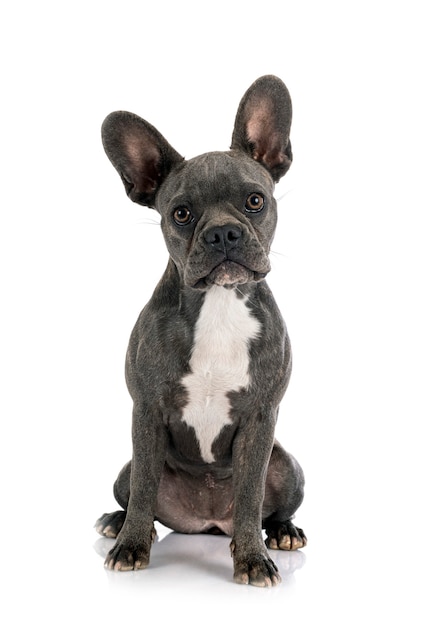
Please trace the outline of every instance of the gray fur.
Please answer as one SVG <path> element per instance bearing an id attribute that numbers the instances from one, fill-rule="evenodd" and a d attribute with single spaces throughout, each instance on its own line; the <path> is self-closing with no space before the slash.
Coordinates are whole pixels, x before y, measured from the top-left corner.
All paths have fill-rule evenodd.
<path id="1" fill-rule="evenodd" d="M 235 581 L 269 587 L 281 580 L 266 548 L 294 550 L 306 544 L 305 534 L 290 521 L 302 501 L 304 480 L 300 465 L 273 439 L 279 405 L 288 384 L 291 370 L 291 352 L 286 327 L 264 277 L 270 272 L 269 253 L 276 226 L 276 203 L 273 196 L 274 184 L 290 167 L 292 155 L 289 137 L 292 113 L 290 97 L 284 84 L 274 76 L 263 76 L 248 89 L 238 108 L 230 152 L 211 152 L 185 161 L 153 126 L 131 113 L 117 112 L 107 116 L 101 132 L 106 153 L 120 175 L 131 200 L 158 210 L 163 234 L 169 253 L 168 267 L 133 329 L 127 354 L 126 381 L 133 400 L 133 459 L 121 470 L 113 491 L 123 511 L 103 515 L 95 525 L 100 533 L 118 538 L 106 561 L 106 566 L 117 571 L 147 567 L 154 534 L 154 519 L 181 533 L 222 532 L 230 535 Z M 229 420 L 210 446 L 214 461 L 206 463 L 201 456 L 197 432 L 182 419 L 191 393 L 184 382 L 191 371 L 190 361 L 194 346 L 195 329 L 206 295 L 212 287 L 232 290 L 245 304 L 250 319 L 256 320 L 260 331 L 248 345 L 250 386 L 228 392 Z M 267 530 L 266 546 L 262 538 L 261 527 Z"/>

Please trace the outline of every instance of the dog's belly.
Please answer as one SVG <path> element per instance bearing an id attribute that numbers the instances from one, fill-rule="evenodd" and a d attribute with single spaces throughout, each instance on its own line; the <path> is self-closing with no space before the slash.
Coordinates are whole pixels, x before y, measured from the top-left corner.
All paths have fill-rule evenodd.
<path id="1" fill-rule="evenodd" d="M 233 482 L 231 473 L 222 475 L 218 475 L 216 471 L 201 473 L 195 475 L 173 470 L 166 464 L 163 470 L 158 493 L 156 517 L 162 524 L 178 532 L 187 533 L 199 533 L 210 532 L 214 529 L 218 529 L 227 535 L 232 535 L 233 523 Z"/>
<path id="2" fill-rule="evenodd" d="M 247 388 L 250 384 L 249 365 L 249 344 L 252 339 L 256 338 L 260 330 L 260 323 L 250 312 L 243 297 L 239 297 L 234 290 L 213 286 L 207 292 L 195 328 L 194 343 L 190 363 L 191 372 L 181 380 L 188 392 L 188 402 L 183 411 L 182 419 L 189 426 L 193 427 L 199 446 L 201 457 L 208 464 L 216 460 L 212 452 L 212 445 L 225 426 L 231 424 L 229 392 Z"/>

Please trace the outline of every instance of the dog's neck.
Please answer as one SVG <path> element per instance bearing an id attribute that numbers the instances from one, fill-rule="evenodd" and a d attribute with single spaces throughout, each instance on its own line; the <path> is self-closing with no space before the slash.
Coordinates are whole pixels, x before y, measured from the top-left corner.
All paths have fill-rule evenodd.
<path id="1" fill-rule="evenodd" d="M 206 289 L 197 289 L 185 285 L 177 267 L 173 260 L 169 258 L 168 264 L 164 274 L 156 290 L 156 295 L 160 294 L 160 298 L 165 298 L 168 304 L 173 304 L 181 308 L 198 311 L 204 300 L 207 292 L 211 289 L 230 291 L 234 292 L 238 298 L 246 299 L 250 299 L 260 282 L 252 282 L 230 286 L 223 286 L 219 287 L 213 286 Z"/>

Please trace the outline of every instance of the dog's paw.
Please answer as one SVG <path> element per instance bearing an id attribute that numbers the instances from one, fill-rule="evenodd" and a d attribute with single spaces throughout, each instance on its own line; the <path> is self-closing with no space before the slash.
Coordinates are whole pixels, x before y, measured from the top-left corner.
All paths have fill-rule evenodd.
<path id="1" fill-rule="evenodd" d="M 150 537 L 150 541 L 137 541 L 127 538 L 121 538 L 121 535 L 114 546 L 109 552 L 107 556 L 104 564 L 107 569 L 118 571 L 124 571 L 144 569 L 148 566 L 151 546 L 156 536 L 156 530 L 152 527 Z"/>
<path id="2" fill-rule="evenodd" d="M 271 522 L 266 528 L 267 537 L 265 541 L 267 547 L 271 549 L 276 549 L 293 551 L 304 547 L 307 543 L 307 539 L 302 529 L 295 527 L 289 519 L 283 522 Z"/>
<path id="3" fill-rule="evenodd" d="M 262 553 L 254 553 L 247 556 L 240 557 L 236 555 L 235 545 L 234 540 L 230 546 L 232 554 L 234 558 L 234 581 L 240 584 L 250 584 L 259 587 L 271 587 L 281 583 L 281 578 L 278 572 L 278 568 L 269 556 Z"/>
<path id="4" fill-rule="evenodd" d="M 137 545 L 135 546 L 125 543 L 116 544 L 113 549 L 109 551 L 105 561 L 105 567 L 108 569 L 118 571 L 126 571 L 144 569 L 148 566 L 149 562 L 150 548 L 146 545 Z"/>
<path id="5" fill-rule="evenodd" d="M 250 584 L 259 587 L 271 587 L 281 583 L 281 578 L 278 572 L 278 568 L 272 560 L 261 555 L 255 555 L 245 560 L 243 563 L 235 563 L 234 574 L 234 581 L 240 584 Z"/>
<path id="6" fill-rule="evenodd" d="M 109 538 L 116 538 L 118 535 L 124 523 L 126 516 L 126 511 L 121 510 L 108 514 L 104 514 L 96 521 L 95 526 L 97 532 L 102 535 Z"/>

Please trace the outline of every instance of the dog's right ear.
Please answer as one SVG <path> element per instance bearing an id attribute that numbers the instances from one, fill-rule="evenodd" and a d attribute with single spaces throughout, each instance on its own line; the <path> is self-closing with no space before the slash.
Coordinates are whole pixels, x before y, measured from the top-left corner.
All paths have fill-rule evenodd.
<path id="1" fill-rule="evenodd" d="M 127 194 L 133 202 L 149 207 L 154 208 L 156 194 L 161 184 L 174 166 L 185 159 L 176 151 L 172 147 L 155 128 L 137 115 L 123 111 L 117 111 L 109 115 L 104 121 L 102 127 L 102 139 L 104 148 L 108 157 L 121 177 Z"/>

